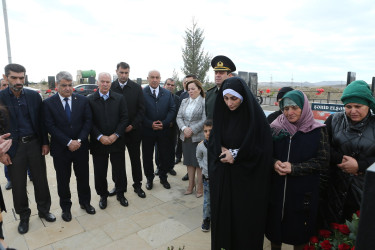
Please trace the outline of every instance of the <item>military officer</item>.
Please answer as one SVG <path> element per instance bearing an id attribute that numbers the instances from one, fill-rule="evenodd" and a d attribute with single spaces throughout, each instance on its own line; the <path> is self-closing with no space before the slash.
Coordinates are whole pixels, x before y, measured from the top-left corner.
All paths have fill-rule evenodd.
<path id="1" fill-rule="evenodd" d="M 213 67 L 215 74 L 215 84 L 217 85 L 207 90 L 206 95 L 205 101 L 206 109 L 206 113 L 207 119 L 212 119 L 213 117 L 213 111 L 216 98 L 218 91 L 221 86 L 223 82 L 223 81 L 232 76 L 231 73 L 235 71 L 236 71 L 236 67 L 232 60 L 227 57 L 222 55 L 217 55 L 219 56 L 214 57 L 211 62 L 211 66 Z"/>

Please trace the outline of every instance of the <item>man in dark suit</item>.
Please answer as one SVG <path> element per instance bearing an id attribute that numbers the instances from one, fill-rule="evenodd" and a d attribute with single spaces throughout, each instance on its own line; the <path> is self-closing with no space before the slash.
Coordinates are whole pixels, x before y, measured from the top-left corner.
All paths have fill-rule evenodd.
<path id="1" fill-rule="evenodd" d="M 130 157 L 134 191 L 139 197 L 143 198 L 147 197 L 145 193 L 142 189 L 142 167 L 140 157 L 140 148 L 142 132 L 142 122 L 144 114 L 144 99 L 142 89 L 140 85 L 134 82 L 129 79 L 130 65 L 124 62 L 118 63 L 116 72 L 118 79 L 112 83 L 111 88 L 112 91 L 122 94 L 125 98 L 127 106 L 129 123 L 125 130 L 125 136 L 124 138 L 126 147 Z M 110 191 L 109 195 L 111 196 L 116 193 L 115 188 Z M 116 177 L 112 175 L 113 181 Z"/>
<path id="2" fill-rule="evenodd" d="M 12 183 L 13 204 L 16 212 L 20 217 L 20 222 L 17 230 L 21 234 L 27 233 L 29 228 L 29 219 L 31 212 L 29 205 L 26 187 L 27 169 L 28 165 L 34 179 L 34 189 L 39 217 L 43 218 L 47 221 L 52 222 L 56 220 L 55 216 L 49 212 L 51 204 L 51 199 L 47 179 L 45 157 L 49 152 L 49 143 L 47 133 L 42 122 L 42 100 L 40 96 L 37 92 L 23 88 L 25 80 L 25 69 L 22 65 L 16 64 L 8 64 L 5 68 L 5 74 L 2 76 L 7 80 L 9 87 L 0 92 L 0 100 L 4 106 L 8 109 L 9 117 L 9 127 L 7 132 L 11 132 L 12 141 L 12 145 L 8 152 L 1 157 L 0 160 L 3 164 L 7 165 Z"/>
<path id="3" fill-rule="evenodd" d="M 90 135 L 90 152 L 93 158 L 95 181 L 95 188 L 97 193 L 100 197 L 99 207 L 104 210 L 107 206 L 108 188 L 107 178 L 108 162 L 108 158 L 110 158 L 115 184 L 117 199 L 122 206 L 128 206 L 128 202 L 124 195 L 127 189 L 127 180 L 125 166 L 125 144 L 124 139 L 125 129 L 128 124 L 128 115 L 126 102 L 123 95 L 110 91 L 111 83 L 111 74 L 102 72 L 98 75 L 98 91 L 88 97 L 93 116 L 93 123 Z"/>
<path id="4" fill-rule="evenodd" d="M 150 85 L 143 89 L 143 91 L 145 102 L 145 114 L 143 122 L 142 152 L 144 172 L 147 179 L 146 188 L 151 191 L 153 184 L 154 174 L 153 159 L 154 147 L 157 142 L 159 152 L 161 168 L 160 167 L 159 174 L 160 182 L 164 188 L 169 189 L 170 185 L 167 180 L 168 164 L 168 160 L 167 156 L 168 152 L 168 133 L 170 125 L 176 113 L 176 107 L 172 95 L 168 90 L 159 87 L 160 81 L 160 72 L 153 70 L 149 72 L 147 79 Z"/>
<path id="5" fill-rule="evenodd" d="M 176 121 L 177 111 L 170 125 L 168 135 L 169 142 L 168 145 L 168 152 L 169 152 L 167 156 L 168 158 L 168 172 L 169 174 L 174 176 L 178 173 L 173 169 L 175 164 L 175 157 L 177 140 L 178 128 Z M 179 98 L 178 96 L 174 94 L 175 90 L 175 81 L 173 78 L 169 78 L 165 81 L 164 88 L 168 90 L 172 93 L 172 95 L 173 99 L 176 106 L 176 110 L 178 110 L 180 102 L 179 103 Z M 158 175 L 158 172 L 160 168 L 160 164 L 158 151 L 156 146 L 155 151 L 156 149 L 155 158 L 155 162 L 158 168 L 155 172 L 155 175 Z"/>
<path id="6" fill-rule="evenodd" d="M 71 176 L 71 167 L 72 163 L 77 182 L 77 189 L 80 206 L 90 214 L 95 214 L 95 209 L 90 205 L 91 197 L 91 193 L 89 183 L 89 157 L 88 136 L 91 129 L 92 121 L 92 117 L 88 99 L 85 97 L 77 94 L 73 94 L 72 75 L 65 71 L 61 71 L 56 76 L 56 85 L 58 93 L 49 98 L 44 101 L 44 119 L 46 127 L 51 136 L 51 156 L 53 156 L 54 167 L 56 171 L 58 193 L 60 198 L 60 206 L 62 210 L 62 216 L 63 220 L 68 222 L 72 220 L 71 209 L 72 204 L 69 185 Z"/>

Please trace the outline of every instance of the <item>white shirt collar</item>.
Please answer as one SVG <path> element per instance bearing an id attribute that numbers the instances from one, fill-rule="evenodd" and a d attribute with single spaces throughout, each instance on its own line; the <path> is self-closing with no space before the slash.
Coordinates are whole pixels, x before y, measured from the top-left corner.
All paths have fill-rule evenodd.
<path id="1" fill-rule="evenodd" d="M 59 98 L 60 96 L 61 101 L 65 101 L 64 98 L 66 97 L 61 96 L 58 92 Z M 70 102 L 72 98 L 72 96 L 69 96 L 68 99 Z"/>
<path id="2" fill-rule="evenodd" d="M 155 89 L 150 86 L 151 93 L 152 95 L 154 90 L 155 90 L 155 94 L 157 98 L 158 96 L 159 90 L 159 86 Z"/>
<path id="3" fill-rule="evenodd" d="M 128 80 L 124 83 L 120 83 L 122 82 L 118 81 L 121 88 L 122 88 L 127 85 Z"/>

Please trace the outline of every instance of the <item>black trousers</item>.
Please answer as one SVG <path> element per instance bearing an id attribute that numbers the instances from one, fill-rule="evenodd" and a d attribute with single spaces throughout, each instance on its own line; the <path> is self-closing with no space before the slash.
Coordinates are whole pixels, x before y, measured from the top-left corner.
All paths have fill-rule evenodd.
<path id="1" fill-rule="evenodd" d="M 175 127 L 171 127 L 173 128 L 169 128 L 167 139 L 168 139 L 168 142 L 166 151 L 168 152 L 166 156 L 167 158 L 167 171 L 169 171 L 173 169 L 175 164 L 175 156 L 177 140 L 177 132 Z M 161 169 L 160 168 L 161 163 L 160 162 L 158 144 L 156 144 L 155 147 L 155 161 L 157 168 Z"/>
<path id="2" fill-rule="evenodd" d="M 108 159 L 110 158 L 111 163 L 112 167 L 112 172 L 115 178 L 114 183 L 115 181 L 115 186 L 117 195 L 122 195 L 127 189 L 127 180 L 125 166 L 125 152 L 100 153 L 96 153 L 92 154 L 93 159 L 95 183 L 95 188 L 98 195 L 107 197 L 108 195 L 107 170 L 108 172 Z"/>
<path id="3" fill-rule="evenodd" d="M 80 204 L 89 204 L 91 200 L 91 192 L 89 184 L 89 154 L 87 148 L 81 148 L 73 152 L 69 151 L 66 147 L 64 153 L 58 156 L 53 156 L 54 167 L 56 172 L 57 184 L 58 193 L 60 198 L 60 206 L 63 211 L 69 211 L 72 205 L 71 198 L 70 185 L 70 181 L 72 169 L 72 163 L 77 184 L 77 191 Z"/>
<path id="4" fill-rule="evenodd" d="M 125 134 L 124 139 L 125 137 L 125 144 L 128 151 L 129 157 L 130 157 L 132 174 L 133 183 L 133 187 L 136 188 L 141 187 L 142 177 L 142 169 L 140 152 L 140 148 L 142 136 L 142 131 L 139 129 L 135 130 L 133 130 Z M 112 171 L 112 179 L 115 183 L 115 177 Z"/>
<path id="5" fill-rule="evenodd" d="M 154 172 L 153 157 L 155 144 L 159 145 L 158 146 L 160 166 L 159 173 L 159 177 L 161 181 L 167 180 L 168 164 L 168 156 L 167 158 L 168 150 L 168 145 L 169 141 L 167 135 L 167 131 L 157 131 L 152 133 L 152 135 L 147 135 L 143 134 L 142 141 L 142 155 L 144 172 L 148 182 L 154 180 Z"/>
<path id="6" fill-rule="evenodd" d="M 15 156 L 12 159 L 12 164 L 8 166 L 8 169 L 12 183 L 13 202 L 16 213 L 19 214 L 21 219 L 29 218 L 31 213 L 29 206 L 26 186 L 27 176 L 27 170 L 29 166 L 33 179 L 33 183 L 38 212 L 45 213 L 49 212 L 51 204 L 51 198 L 47 179 L 45 158 L 41 153 L 41 146 L 38 140 L 35 139 L 27 143 L 19 143 Z"/>
<path id="7" fill-rule="evenodd" d="M 180 138 L 180 133 L 182 132 L 178 131 L 177 136 L 177 144 L 176 151 L 175 155 L 177 159 L 181 159 L 182 157 L 182 140 Z"/>

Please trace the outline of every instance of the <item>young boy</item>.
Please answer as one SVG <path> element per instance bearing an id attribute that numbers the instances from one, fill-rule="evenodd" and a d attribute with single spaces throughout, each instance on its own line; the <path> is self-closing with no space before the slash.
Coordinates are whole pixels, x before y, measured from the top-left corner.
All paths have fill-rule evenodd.
<path id="1" fill-rule="evenodd" d="M 203 222 L 201 228 L 202 232 L 208 232 L 210 229 L 210 203 L 209 180 L 208 174 L 207 157 L 207 149 L 209 136 L 212 129 L 212 121 L 213 120 L 209 119 L 205 121 L 204 126 L 204 130 L 205 140 L 204 140 L 197 145 L 196 153 L 196 157 L 198 161 L 200 168 L 202 168 L 202 174 L 204 194 L 203 213 Z"/>

